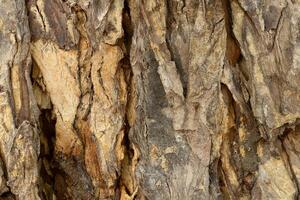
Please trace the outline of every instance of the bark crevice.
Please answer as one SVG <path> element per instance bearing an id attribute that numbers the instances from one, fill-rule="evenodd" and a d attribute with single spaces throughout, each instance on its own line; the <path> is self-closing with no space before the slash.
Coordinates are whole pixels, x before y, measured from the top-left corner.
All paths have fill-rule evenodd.
<path id="1" fill-rule="evenodd" d="M 131 107 L 135 97 L 134 96 L 135 94 L 132 87 L 134 87 L 133 76 L 130 54 L 133 34 L 133 25 L 131 19 L 129 0 L 125 0 L 122 15 L 122 26 L 124 33 L 122 40 L 121 40 L 124 46 L 124 55 L 123 59 L 119 63 L 122 70 L 125 76 L 127 101 L 125 107 L 124 122 L 122 130 L 123 138 L 121 143 L 124 148 L 123 152 L 125 157 L 121 160 L 120 169 L 120 173 L 118 183 L 118 187 L 117 191 L 120 191 L 120 199 L 125 200 L 134 200 L 138 192 L 138 185 L 136 184 L 135 173 L 135 167 L 137 164 L 138 155 L 137 149 L 132 141 L 131 142 L 130 136 L 133 130 L 131 126 L 129 121 L 132 114 L 130 108 Z"/>
<path id="2" fill-rule="evenodd" d="M 234 68 L 237 63 L 238 63 L 239 59 L 241 59 L 242 56 L 240 46 L 238 41 L 236 38 L 232 28 L 233 25 L 232 16 L 231 1 L 229 0 L 222 0 L 222 4 L 224 12 L 225 24 L 226 31 L 227 33 L 226 52 L 225 53 L 228 61 Z"/>

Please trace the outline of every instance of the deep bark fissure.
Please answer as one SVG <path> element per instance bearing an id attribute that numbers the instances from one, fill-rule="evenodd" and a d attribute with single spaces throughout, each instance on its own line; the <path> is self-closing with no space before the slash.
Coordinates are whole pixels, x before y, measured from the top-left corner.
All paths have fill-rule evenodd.
<path id="1" fill-rule="evenodd" d="M 131 103 L 132 103 L 131 99 L 133 98 L 132 94 L 131 87 L 133 87 L 132 83 L 133 75 L 132 68 L 130 60 L 130 56 L 131 46 L 133 34 L 133 25 L 131 20 L 129 0 L 124 0 L 124 6 L 122 16 L 122 26 L 124 33 L 122 40 L 125 47 L 124 56 L 122 60 L 120 61 L 120 65 L 124 71 L 127 88 L 126 87 L 127 97 L 127 102 L 125 106 L 124 121 L 123 127 L 124 135 L 122 143 L 124 147 L 124 157 L 121 163 L 121 173 L 118 180 L 118 187 L 117 191 L 119 191 L 122 193 L 122 188 L 124 188 L 126 193 L 131 199 L 135 199 L 137 192 L 137 187 L 134 191 L 130 191 L 129 187 L 130 187 L 126 181 L 128 176 L 132 177 L 134 180 L 134 174 L 130 174 L 129 170 L 133 167 L 133 158 L 135 153 L 129 136 L 131 128 L 128 117 L 129 108 Z"/>
<path id="2" fill-rule="evenodd" d="M 247 195 L 251 196 L 251 192 L 256 178 L 255 174 L 258 168 L 258 164 L 257 157 L 256 153 L 257 143 L 260 138 L 259 134 L 250 129 L 255 129 L 252 124 L 246 121 L 240 120 L 244 117 L 252 118 L 251 113 L 247 113 L 248 110 L 242 112 L 240 106 L 234 99 L 232 93 L 226 84 L 221 83 L 221 88 L 222 92 L 225 97 L 228 108 L 230 115 L 234 122 L 234 123 L 230 129 L 223 133 L 220 159 L 222 160 L 222 154 L 228 154 L 230 164 L 233 169 L 239 183 L 239 187 L 232 191 L 232 187 L 230 190 L 230 181 L 227 188 L 231 191 L 226 191 L 222 190 L 224 195 L 227 195 L 224 193 L 232 194 Z M 238 129 L 245 126 L 246 130 L 253 131 L 249 135 L 245 135 L 245 141 L 240 139 Z M 227 177 L 225 172 L 220 178 L 226 180 L 219 180 L 219 182 L 228 182 Z M 229 146 L 229 152 L 222 147 L 225 145 Z M 242 145 L 244 150 L 243 157 L 240 148 Z M 222 161 L 219 166 L 223 171 Z M 217 171 L 213 172 L 219 174 Z M 244 106 L 248 106 L 247 104 Z"/>
<path id="3" fill-rule="evenodd" d="M 232 17 L 232 13 L 231 4 L 230 0 L 222 0 L 222 4 L 224 12 L 225 24 L 226 31 L 227 33 L 226 50 L 225 55 L 226 53 L 226 57 L 230 64 L 234 67 L 237 62 L 238 62 L 242 55 L 241 53 L 241 49 L 240 49 L 238 40 L 236 38 L 232 28 L 233 24 Z"/>
<path id="4" fill-rule="evenodd" d="M 39 194 L 41 199 L 46 200 L 50 200 L 54 196 L 56 196 L 55 183 L 55 177 L 58 171 L 56 167 L 55 154 L 55 148 L 56 132 L 55 128 L 56 122 L 56 117 L 58 117 L 54 114 L 53 105 L 50 99 L 50 108 L 45 108 L 39 107 L 40 113 L 39 112 L 38 125 L 40 134 L 39 139 L 40 137 L 40 151 L 39 158 L 40 169 L 39 174 L 40 172 L 39 183 Z M 37 87 L 42 92 L 44 97 L 48 96 L 49 94 L 43 87 L 45 83 L 44 82 L 43 76 L 39 76 L 41 72 L 39 68 L 33 57 L 32 59 L 32 68 L 30 76 L 31 82 L 33 87 Z"/>
<path id="5" fill-rule="evenodd" d="M 225 84 L 221 83 L 221 87 L 222 95 L 226 101 L 228 107 L 229 117 L 233 120 L 235 124 L 230 127 L 228 127 L 228 130 L 223 130 L 225 131 L 221 133 L 222 135 L 222 143 L 220 149 L 221 153 L 220 156 L 220 160 L 218 169 L 218 174 L 220 174 L 219 179 L 219 181 L 221 188 L 222 193 L 226 200 L 226 196 L 230 195 L 230 198 L 234 198 L 235 196 L 238 192 L 236 188 L 235 189 L 231 187 L 230 181 L 228 176 L 225 170 L 233 170 L 231 169 L 224 169 L 224 163 L 229 162 L 229 164 L 236 174 L 237 178 L 239 178 L 237 172 L 241 170 L 237 168 L 235 156 L 235 148 L 233 144 L 237 142 L 237 129 L 238 125 L 236 124 L 238 120 L 237 112 L 235 106 L 235 102 L 233 98 L 232 94 L 229 88 Z M 229 160 L 227 160 L 227 157 L 229 157 Z M 223 187 L 221 186 L 224 185 Z"/>
<path id="6" fill-rule="evenodd" d="M 53 118 L 52 109 L 42 109 L 41 112 L 39 120 L 41 131 L 40 139 L 41 147 L 39 158 L 40 162 L 41 162 L 40 177 L 41 186 L 40 191 L 40 197 L 46 200 L 51 199 L 53 195 L 56 195 L 55 186 L 55 178 L 57 171 L 55 167 L 55 162 L 54 158 L 55 152 L 54 153 L 55 134 L 55 130 L 56 118 Z"/>
<path id="7" fill-rule="evenodd" d="M 85 147 L 84 135 L 82 135 L 79 125 L 81 120 L 86 121 L 91 109 L 92 104 L 93 92 L 93 85 L 90 77 L 91 75 L 91 65 L 90 61 L 92 57 L 93 51 L 91 44 L 85 25 L 87 17 L 85 12 L 81 7 L 74 5 L 73 9 L 76 14 L 77 19 L 76 28 L 79 34 L 78 49 L 78 55 L 77 59 L 78 63 L 77 74 L 77 78 L 79 86 L 80 94 L 74 121 L 73 122 L 73 127 L 81 141 L 84 147 Z M 88 75 L 87 76 L 89 81 L 88 84 L 88 88 L 83 88 L 83 84 L 84 78 L 83 74 L 86 70 Z M 83 102 L 83 98 L 85 95 L 89 95 L 89 103 L 86 109 Z M 88 45 L 87 49 L 83 49 L 85 45 Z M 83 109 L 85 111 L 82 115 Z M 84 55 L 84 51 L 88 51 L 85 53 Z M 80 117 L 79 115 L 80 112 Z"/>

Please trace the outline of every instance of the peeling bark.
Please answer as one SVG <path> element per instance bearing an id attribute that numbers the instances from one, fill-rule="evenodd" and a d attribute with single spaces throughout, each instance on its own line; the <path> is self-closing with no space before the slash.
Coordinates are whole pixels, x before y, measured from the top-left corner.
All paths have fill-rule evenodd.
<path id="1" fill-rule="evenodd" d="M 295 0 L 256 1 L 236 0 L 177 0 L 51 0 L 0 0 L 0 199 L 79 199 L 118 199 L 125 200 L 142 199 L 299 199 L 300 173 L 299 125 L 300 111 L 300 54 L 300 2 Z"/>

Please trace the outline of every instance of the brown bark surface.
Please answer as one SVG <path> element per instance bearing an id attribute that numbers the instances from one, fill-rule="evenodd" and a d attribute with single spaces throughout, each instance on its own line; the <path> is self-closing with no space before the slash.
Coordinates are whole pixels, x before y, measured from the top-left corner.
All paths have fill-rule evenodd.
<path id="1" fill-rule="evenodd" d="M 7 200 L 107 200 L 111 199 L 132 200 L 184 200 L 255 199 L 287 200 L 300 198 L 300 15 L 300 0 L 70 0 L 0 0 L 0 199 Z"/>

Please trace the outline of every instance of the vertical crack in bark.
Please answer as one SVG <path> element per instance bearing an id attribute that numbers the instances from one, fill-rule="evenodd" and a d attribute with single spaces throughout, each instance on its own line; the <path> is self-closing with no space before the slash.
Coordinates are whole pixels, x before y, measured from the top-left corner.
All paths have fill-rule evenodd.
<path id="1" fill-rule="evenodd" d="M 284 18 L 284 13 L 287 7 L 288 7 L 288 3 L 285 7 L 284 6 L 280 12 L 280 15 L 278 21 L 276 25 L 274 38 L 272 44 L 271 48 L 273 51 L 278 35 L 280 32 L 281 31 L 278 29 L 282 28 L 280 26 L 282 25 Z"/>
<path id="2" fill-rule="evenodd" d="M 261 35 L 259 33 L 259 31 L 256 26 L 254 22 L 249 14 L 243 7 L 239 1 L 240 0 L 233 0 L 239 7 L 244 14 L 246 18 L 246 20 L 247 18 L 254 31 L 257 35 L 257 36 Z"/>
<path id="3" fill-rule="evenodd" d="M 93 101 L 93 85 L 91 79 L 91 59 L 93 55 L 93 51 L 86 27 L 87 15 L 85 11 L 79 5 L 75 4 L 72 8 L 72 10 L 76 15 L 76 20 L 75 27 L 79 34 L 78 49 L 78 54 L 77 59 L 78 63 L 77 70 L 77 75 L 76 79 L 78 83 L 80 92 L 79 101 L 76 111 L 74 120 L 72 124 L 73 128 L 81 142 L 83 151 L 79 157 L 76 165 L 80 165 L 84 173 L 82 174 L 78 174 L 78 176 L 85 176 L 84 180 L 77 184 L 84 186 L 85 185 L 87 186 L 81 189 L 80 193 L 86 193 L 86 198 L 91 200 L 92 196 L 90 195 L 95 195 L 95 189 L 92 182 L 91 178 L 91 174 L 88 173 L 88 167 L 86 163 L 86 154 L 88 154 L 86 146 L 95 146 L 94 141 L 91 139 L 93 136 L 92 132 L 88 129 L 89 117 Z M 99 166 L 99 163 L 93 163 L 98 166 Z M 97 158 L 94 159 L 97 160 Z"/>
<path id="4" fill-rule="evenodd" d="M 15 52 L 12 59 L 12 63 L 10 67 L 10 87 L 12 94 L 11 93 L 13 109 L 16 116 L 16 127 L 20 127 L 18 126 L 25 120 L 31 121 L 30 120 L 30 102 L 28 90 L 28 83 L 30 83 L 30 80 L 26 80 L 30 77 L 31 64 L 29 54 L 30 54 L 28 46 L 24 46 L 25 50 L 25 52 L 21 52 L 24 51 L 21 47 L 27 42 L 25 37 L 29 37 L 29 33 L 18 33 L 22 35 L 18 36 L 17 34 L 13 34 L 13 36 L 16 48 Z M 19 83 L 20 85 L 15 88 L 20 88 L 20 101 L 20 110 L 18 111 L 17 112 L 15 103 L 14 94 L 14 89 L 13 85 Z M 15 83 L 16 82 L 12 82 L 12 77 L 13 75 L 11 69 L 14 67 L 18 67 L 18 76 L 19 82 Z M 19 64 L 15 66 L 15 60 L 20 58 L 22 59 Z M 25 44 L 28 45 L 30 44 Z"/>
<path id="5" fill-rule="evenodd" d="M 229 195 L 232 198 L 237 195 L 240 197 L 244 196 L 250 197 L 251 193 L 256 177 L 256 172 L 258 168 L 258 162 L 256 153 L 257 143 L 260 137 L 257 130 L 251 120 L 254 118 L 248 108 L 244 108 L 235 101 L 231 92 L 226 84 L 221 83 L 221 89 L 223 96 L 224 102 L 228 107 L 228 120 L 225 119 L 227 129 L 222 131 L 222 143 L 220 149 L 220 162 L 218 170 L 212 168 L 211 172 L 215 178 L 219 176 L 219 183 L 223 182 L 226 186 L 225 188 L 220 185 L 222 193 L 225 197 Z M 216 191 L 219 190 L 215 186 L 210 188 Z M 222 171 L 224 171 L 223 176 Z M 214 180 L 215 184 L 216 180 Z"/>
<path id="6" fill-rule="evenodd" d="M 167 12 L 166 17 L 166 45 L 171 57 L 171 61 L 175 63 L 176 68 L 183 87 L 183 96 L 186 97 L 187 95 L 187 89 L 188 81 L 186 72 L 184 69 L 184 67 L 181 61 L 181 58 L 178 52 L 178 49 L 172 45 L 172 32 L 175 27 L 178 26 L 178 25 L 172 11 L 172 6 L 173 8 L 174 4 L 172 1 L 166 1 L 166 8 Z M 183 1 L 183 4 L 181 10 L 185 7 L 185 1 Z"/>
<path id="7" fill-rule="evenodd" d="M 46 32 L 46 27 L 44 17 L 42 14 L 38 5 L 38 3 L 37 1 L 35 6 L 37 10 L 37 11 L 40 16 L 42 23 L 44 31 Z"/>
<path id="8" fill-rule="evenodd" d="M 232 29 L 233 22 L 232 21 L 232 12 L 231 7 L 230 0 L 222 0 L 222 5 L 224 10 L 225 26 L 227 34 L 227 38 L 226 51 L 225 53 L 229 63 L 233 66 L 235 66 L 235 65 L 241 57 L 241 50 L 239 46 L 239 44 Z"/>
<path id="9" fill-rule="evenodd" d="M 86 95 L 91 99 L 93 95 L 91 90 L 92 84 L 90 78 L 88 84 L 88 88 L 82 88 L 86 77 L 83 76 L 90 76 L 91 70 L 91 66 L 90 62 L 92 55 L 92 49 L 87 33 L 85 26 L 86 20 L 86 15 L 85 11 L 80 8 L 79 6 L 75 6 L 74 9 L 77 17 L 77 21 L 76 25 L 75 25 L 79 34 L 78 55 L 77 59 L 78 61 L 77 76 L 76 78 L 78 81 L 80 93 L 79 102 L 75 116 L 74 122 L 73 123 L 73 127 L 79 137 L 85 146 L 85 142 L 83 140 L 84 135 L 81 135 L 81 131 L 79 126 L 80 120 L 86 119 L 86 118 L 89 113 L 91 108 L 90 101 L 88 106 L 85 105 L 82 98 Z"/>
<path id="10" fill-rule="evenodd" d="M 39 116 L 38 122 L 40 133 L 40 146 L 39 163 L 40 167 L 39 174 L 39 194 L 40 198 L 45 200 L 49 200 L 56 196 L 55 185 L 55 176 L 57 172 L 54 165 L 54 148 L 56 133 L 55 128 L 56 120 L 56 116 L 53 111 L 53 106 L 51 101 L 49 97 L 49 107 L 45 108 L 43 102 L 46 99 L 48 99 L 49 95 L 45 89 L 44 80 L 42 76 L 38 66 L 34 59 L 32 57 L 32 68 L 30 76 L 32 85 L 34 95 L 37 100 L 38 106 L 40 111 Z M 34 92 L 38 90 L 39 92 Z"/>
<path id="11" fill-rule="evenodd" d="M 56 196 L 55 185 L 55 179 L 56 171 L 53 165 L 54 159 L 54 150 L 55 134 L 55 130 L 56 118 L 53 117 L 52 113 L 52 109 L 42 109 L 41 112 L 39 122 L 41 130 L 40 140 L 41 150 L 39 160 L 41 165 L 40 172 L 40 183 L 41 185 L 39 194 L 41 198 L 46 200 L 50 199 L 54 196 Z"/>
<path id="12" fill-rule="evenodd" d="M 237 125 L 235 124 L 237 120 L 236 112 L 234 104 L 234 100 L 231 93 L 229 89 L 226 84 L 221 84 L 221 91 L 223 95 L 224 100 L 228 107 L 228 116 L 227 129 L 222 131 L 222 142 L 220 148 L 220 161 L 218 165 L 218 169 L 217 171 L 219 179 L 220 189 L 225 199 L 229 198 L 230 199 L 234 198 L 238 191 L 238 171 L 240 171 L 235 164 L 237 160 L 235 159 L 234 150 L 235 145 L 233 145 L 237 143 Z"/>
<path id="13" fill-rule="evenodd" d="M 294 183 L 296 187 L 296 191 L 295 200 L 298 200 L 300 196 L 299 191 L 300 193 L 300 186 L 294 169 L 291 163 L 291 159 L 284 144 L 284 139 L 288 136 L 286 135 L 291 134 L 290 129 L 288 128 L 286 128 L 283 133 L 283 135 L 277 137 L 280 141 L 281 147 L 282 148 L 282 152 L 286 158 L 286 163 L 288 170 L 291 174 L 291 178 Z"/>
<path id="14" fill-rule="evenodd" d="M 131 87 L 134 87 L 133 80 L 133 73 L 131 68 L 130 55 L 131 46 L 133 33 L 133 25 L 131 21 L 130 9 L 128 0 L 124 0 L 124 4 L 122 20 L 123 31 L 124 31 L 123 41 L 125 48 L 124 58 L 122 59 L 120 63 L 124 72 L 127 86 L 127 101 L 125 109 L 124 122 L 123 129 L 122 131 L 124 134 L 122 142 L 122 146 L 124 147 L 124 157 L 121 161 L 121 173 L 118 182 L 118 188 L 116 189 L 120 191 L 120 200 L 133 200 L 137 194 L 138 190 L 138 186 L 136 185 L 135 174 L 135 168 L 138 157 L 138 153 L 136 147 L 131 141 L 129 135 L 131 130 L 131 126 L 129 120 L 130 115 L 132 114 L 130 110 L 130 105 L 132 102 L 134 94 Z"/>
<path id="15" fill-rule="evenodd" d="M 111 99 L 108 94 L 108 91 L 106 90 L 104 82 L 102 76 L 101 72 L 102 70 L 102 64 L 98 70 L 97 69 L 97 74 L 100 84 L 100 85 L 102 88 L 104 94 L 107 99 L 107 102 L 108 100 L 111 104 L 112 103 Z"/>
<path id="16" fill-rule="evenodd" d="M 258 157 L 256 151 L 258 141 L 260 137 L 259 132 L 257 129 L 257 123 L 253 113 L 249 99 L 242 99 L 236 102 L 231 92 L 231 88 L 224 84 L 225 88 L 229 94 L 231 101 L 224 103 L 227 104 L 232 104 L 232 108 L 234 112 L 235 119 L 233 121 L 235 130 L 237 137 L 236 139 L 232 138 L 226 139 L 234 143 L 230 145 L 231 151 L 238 152 L 227 155 L 230 159 L 231 165 L 233 165 L 235 169 L 231 173 L 232 177 L 227 181 L 235 187 L 233 193 L 227 192 L 233 199 L 237 195 L 240 197 L 244 197 L 251 198 L 251 192 L 257 177 L 258 163 Z M 230 0 L 222 0 L 222 4 L 224 12 L 225 26 L 227 34 L 226 49 L 225 56 L 231 69 L 232 77 L 232 87 L 237 91 L 242 91 L 242 84 L 248 77 L 248 75 L 242 67 L 243 58 L 239 42 L 235 36 L 233 29 L 233 20 Z M 234 69 L 235 65 L 240 67 L 238 69 Z M 229 175 L 228 170 L 225 176 Z"/>
<path id="17" fill-rule="evenodd" d="M 17 113 L 16 109 L 14 96 L 13 91 L 13 79 L 12 68 L 14 67 L 17 54 L 18 54 L 19 49 L 19 45 L 18 41 L 17 36 L 16 34 L 13 34 L 14 41 L 16 44 L 16 49 L 13 55 L 13 57 L 10 65 L 9 66 L 9 89 L 8 94 L 10 98 L 10 105 L 14 116 L 13 118 L 15 125 L 17 124 L 17 120 L 16 119 Z"/>

